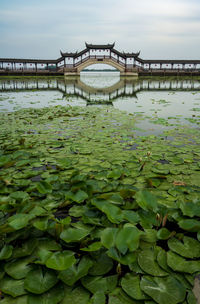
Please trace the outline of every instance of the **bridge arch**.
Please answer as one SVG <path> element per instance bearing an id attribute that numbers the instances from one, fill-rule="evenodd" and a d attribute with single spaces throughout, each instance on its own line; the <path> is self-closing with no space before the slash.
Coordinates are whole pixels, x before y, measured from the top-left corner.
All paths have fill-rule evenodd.
<path id="1" fill-rule="evenodd" d="M 114 61 L 113 59 L 109 58 L 102 58 L 101 60 L 97 58 L 88 58 L 87 60 L 83 62 L 78 65 L 77 66 L 77 72 L 79 73 L 84 69 L 91 65 L 98 64 L 105 64 L 113 67 L 117 69 L 120 73 L 124 73 L 126 68 L 119 63 Z"/>

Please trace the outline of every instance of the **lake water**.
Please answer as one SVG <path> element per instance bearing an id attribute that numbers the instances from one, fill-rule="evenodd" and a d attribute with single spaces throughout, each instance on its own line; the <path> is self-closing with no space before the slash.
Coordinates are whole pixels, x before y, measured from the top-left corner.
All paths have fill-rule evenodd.
<path id="1" fill-rule="evenodd" d="M 200 81 L 195 79 L 185 80 L 146 79 L 120 78 L 119 73 L 115 72 L 98 73 L 96 72 L 83 72 L 80 77 L 52 79 L 36 79 L 30 78 L 16 79 L 0 79 L 0 112 L 16 111 L 22 108 L 38 108 L 58 105 L 67 106 L 65 105 L 76 106 L 104 106 L 113 107 L 130 113 L 141 114 L 144 119 L 137 125 L 152 134 L 157 133 L 168 127 L 165 123 L 161 123 L 159 127 L 152 123 L 152 119 L 168 120 L 171 123 L 191 124 L 197 128 L 200 115 Z"/>

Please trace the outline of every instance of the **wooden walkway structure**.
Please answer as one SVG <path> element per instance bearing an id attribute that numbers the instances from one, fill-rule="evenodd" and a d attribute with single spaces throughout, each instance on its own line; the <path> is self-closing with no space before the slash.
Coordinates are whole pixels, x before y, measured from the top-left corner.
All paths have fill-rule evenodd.
<path id="1" fill-rule="evenodd" d="M 79 75 L 82 70 L 93 64 L 107 64 L 119 70 L 121 76 L 155 75 L 161 76 L 162 75 L 166 76 L 175 75 L 200 75 L 200 60 L 148 60 L 140 58 L 140 52 L 134 53 L 120 52 L 115 49 L 115 44 L 100 45 L 96 45 L 85 43 L 85 49 L 79 52 L 65 52 L 60 51 L 60 57 L 54 60 L 32 59 L 2 58 L 0 58 L 0 75 L 64 75 L 68 76 Z"/>

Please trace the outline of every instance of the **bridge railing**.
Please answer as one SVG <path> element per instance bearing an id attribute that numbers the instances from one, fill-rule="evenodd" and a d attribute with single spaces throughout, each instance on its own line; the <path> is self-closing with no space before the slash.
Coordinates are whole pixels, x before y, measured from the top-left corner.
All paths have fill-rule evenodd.
<path id="1" fill-rule="evenodd" d="M 81 63 L 85 62 L 90 59 L 97 59 L 97 61 L 100 60 L 98 61 L 103 61 L 103 59 L 111 59 L 117 63 L 123 66 L 124 68 L 125 64 L 118 59 L 114 58 L 116 57 L 105 55 L 90 55 L 88 56 L 84 58 L 83 58 L 75 63 L 74 66 L 75 67 L 79 66 Z M 68 64 L 67 66 L 69 66 Z"/>

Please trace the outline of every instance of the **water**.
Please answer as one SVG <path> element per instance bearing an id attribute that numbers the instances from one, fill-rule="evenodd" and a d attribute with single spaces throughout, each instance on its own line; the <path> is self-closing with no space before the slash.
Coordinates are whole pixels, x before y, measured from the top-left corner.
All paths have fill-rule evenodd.
<path id="1" fill-rule="evenodd" d="M 58 105 L 67 106 L 65 105 L 78 106 L 102 106 L 106 105 L 112 107 L 131 113 L 140 113 L 145 117 L 150 117 L 145 119 L 141 122 L 137 125 L 149 131 L 147 132 L 154 134 L 160 130 L 166 129 L 163 125 L 159 128 L 151 123 L 150 118 L 160 118 L 167 119 L 171 123 L 177 122 L 184 124 L 192 124 L 185 118 L 197 118 L 200 114 L 200 81 L 195 79 L 187 80 L 138 80 L 131 78 L 120 78 L 119 73 L 115 72 L 98 73 L 96 72 L 83 72 L 81 76 L 67 79 L 62 78 L 49 80 L 35 79 L 0 79 L 0 112 L 15 111 L 24 108 L 38 108 Z"/>

